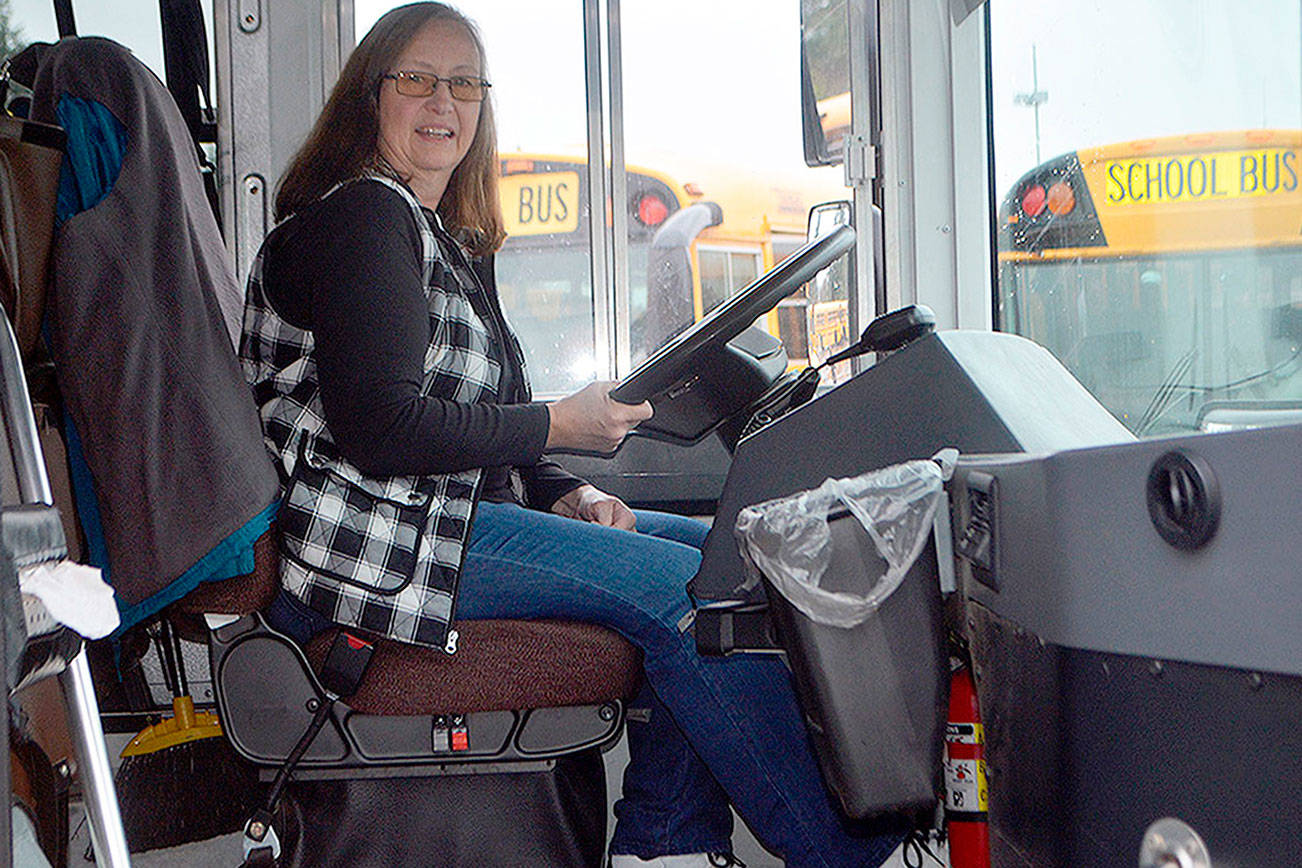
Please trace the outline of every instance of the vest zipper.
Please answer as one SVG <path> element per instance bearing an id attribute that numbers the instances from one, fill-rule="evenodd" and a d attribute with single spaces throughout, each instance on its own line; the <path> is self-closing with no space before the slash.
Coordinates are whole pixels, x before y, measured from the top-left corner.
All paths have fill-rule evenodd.
<path id="1" fill-rule="evenodd" d="M 513 354 L 512 345 L 506 339 L 507 332 L 505 322 L 501 322 L 493 304 L 474 269 L 466 258 L 459 245 L 442 227 L 435 214 L 432 220 L 428 214 L 426 220 L 432 232 L 470 276 L 471 283 L 472 309 L 475 295 L 481 299 L 487 315 L 480 314 L 504 354 Z M 446 654 L 453 655 L 457 652 L 459 633 L 453 627 L 460 583 L 477 513 L 484 476 L 484 468 L 480 468 L 472 494 L 472 506 L 462 544 L 462 549 L 452 593 L 452 601 L 449 612 L 447 639 L 443 649 Z M 519 383 L 513 383 L 517 391 L 523 384 L 523 359 L 516 359 L 520 369 Z M 503 365 L 508 363 L 504 358 Z"/>
<path id="2" fill-rule="evenodd" d="M 482 467 L 478 474 L 472 493 L 472 503 L 470 516 L 467 522 L 465 535 L 462 542 L 460 559 L 451 595 L 451 602 L 449 610 L 447 633 L 443 650 L 447 655 L 454 655 L 458 649 L 459 632 L 452 627 L 455 620 L 456 608 L 459 597 L 459 588 L 479 503 L 479 497 L 484 475 Z"/>

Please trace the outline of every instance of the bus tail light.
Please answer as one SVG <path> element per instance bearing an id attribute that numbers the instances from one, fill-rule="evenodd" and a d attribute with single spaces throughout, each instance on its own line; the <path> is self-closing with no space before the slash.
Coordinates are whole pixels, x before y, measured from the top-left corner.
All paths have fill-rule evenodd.
<path id="1" fill-rule="evenodd" d="M 1024 191 L 1021 198 L 1021 206 L 1023 213 L 1032 218 L 1036 217 L 1042 213 L 1046 204 L 1046 190 L 1039 184 L 1033 184 Z"/>
<path id="2" fill-rule="evenodd" d="M 1071 152 L 1035 167 L 1017 180 L 1000 206 L 999 243 L 1001 254 L 1014 251 L 1028 253 L 1068 247 L 1092 247 L 1107 246 L 1094 204 L 1093 193 L 1078 154 Z"/>
<path id="3" fill-rule="evenodd" d="M 657 226 L 665 220 L 669 213 L 668 207 L 660 197 L 649 193 L 642 196 L 638 202 L 637 209 L 638 218 L 645 226 Z"/>
<path id="4" fill-rule="evenodd" d="M 1049 187 L 1046 199 L 1047 208 L 1053 215 L 1060 216 L 1068 214 L 1074 209 L 1076 202 L 1074 190 L 1067 182 L 1059 181 Z"/>

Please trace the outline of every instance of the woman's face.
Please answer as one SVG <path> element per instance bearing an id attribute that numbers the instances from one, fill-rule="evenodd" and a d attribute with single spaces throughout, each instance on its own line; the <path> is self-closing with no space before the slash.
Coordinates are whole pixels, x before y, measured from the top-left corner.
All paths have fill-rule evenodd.
<path id="1" fill-rule="evenodd" d="M 395 80 L 383 79 L 380 89 L 378 151 L 409 184 L 426 207 L 436 209 L 453 171 L 465 156 L 476 133 L 481 103 L 453 99 L 447 82 L 439 82 L 431 95 L 423 97 L 406 96 L 398 93 Z M 454 21 L 434 20 L 425 25 L 402 52 L 388 74 L 404 71 L 430 73 L 439 77 L 460 76 L 482 77 L 482 66 L 475 44 L 463 26 Z"/>

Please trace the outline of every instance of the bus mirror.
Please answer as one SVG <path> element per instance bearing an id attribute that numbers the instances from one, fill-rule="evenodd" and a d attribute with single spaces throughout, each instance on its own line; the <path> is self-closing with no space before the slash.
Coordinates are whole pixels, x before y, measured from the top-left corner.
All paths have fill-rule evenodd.
<path id="1" fill-rule="evenodd" d="M 811 208 L 808 220 L 806 241 L 810 241 L 827 234 L 842 225 L 849 225 L 851 221 L 851 203 L 843 200 L 820 203 Z"/>
<path id="2" fill-rule="evenodd" d="M 808 166 L 836 165 L 842 161 L 843 142 L 850 129 L 850 75 L 848 9 L 846 0 L 801 0 L 801 83 L 802 127 L 805 161 Z"/>

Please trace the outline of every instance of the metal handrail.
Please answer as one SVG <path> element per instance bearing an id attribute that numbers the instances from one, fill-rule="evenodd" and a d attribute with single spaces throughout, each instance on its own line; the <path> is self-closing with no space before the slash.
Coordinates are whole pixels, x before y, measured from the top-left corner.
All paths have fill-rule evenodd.
<path id="1" fill-rule="evenodd" d="M 53 505 L 53 500 L 17 342 L 8 314 L 0 303 L 0 318 L 3 322 L 3 333 L 0 337 L 0 378 L 3 384 L 2 408 L 6 426 L 9 432 L 9 445 L 15 468 L 20 495 L 23 503 Z"/>
<path id="2" fill-rule="evenodd" d="M 83 782 L 83 795 L 89 820 L 91 839 L 99 863 L 110 868 L 130 868 L 130 857 L 115 790 L 91 675 L 84 646 L 59 674 Z M 16 338 L 7 313 L 0 303 L 0 380 L 3 390 L 0 401 L 21 499 L 24 504 L 53 505 L 53 498 Z"/>

